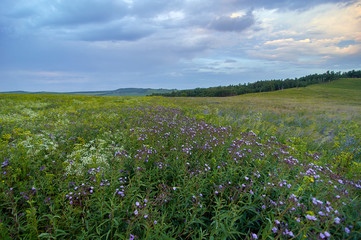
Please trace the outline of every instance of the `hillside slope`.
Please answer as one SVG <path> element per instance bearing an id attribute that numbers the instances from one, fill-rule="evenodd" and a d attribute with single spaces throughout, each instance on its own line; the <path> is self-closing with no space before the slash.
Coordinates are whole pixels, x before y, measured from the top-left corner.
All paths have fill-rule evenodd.
<path id="1" fill-rule="evenodd" d="M 354 78 L 352 79 L 340 79 L 332 82 L 312 85 L 302 88 L 295 88 L 269 92 L 253 93 L 229 97 L 207 97 L 203 98 L 193 97 L 188 98 L 184 97 L 176 98 L 178 103 L 179 102 L 194 104 L 217 104 L 219 107 L 220 103 L 224 107 L 230 104 L 234 107 L 238 107 L 255 110 L 260 109 L 268 110 L 273 109 L 282 112 L 288 110 L 287 106 L 291 106 L 291 109 L 299 108 L 310 109 L 321 108 L 327 105 L 327 108 L 341 106 L 361 108 L 361 78 Z"/>
<path id="2" fill-rule="evenodd" d="M 249 94 L 246 98 L 255 96 L 263 98 L 278 98 L 298 100 L 304 102 L 310 101 L 315 102 L 318 100 L 333 102 L 335 102 L 338 104 L 348 104 L 361 105 L 361 78 L 355 78 L 353 79 L 342 79 L 336 80 L 332 82 L 320 84 L 311 85 L 305 88 L 296 88 L 278 91 L 272 92 L 253 94 Z"/>
<path id="3" fill-rule="evenodd" d="M 333 82 L 313 85 L 303 88 L 296 88 L 270 92 L 248 94 L 230 97 L 221 97 L 173 98 L 173 102 L 180 106 L 196 109 L 204 109 L 203 112 L 208 114 L 210 120 L 217 115 L 234 124 L 249 130 L 258 129 L 260 134 L 273 134 L 286 140 L 290 138 L 302 139 L 307 143 L 307 147 L 311 149 L 322 149 L 327 152 L 337 151 L 339 147 L 345 149 L 354 148 L 353 157 L 360 156 L 361 150 L 360 138 L 361 134 L 361 112 L 361 78 L 355 79 L 340 79 Z"/>

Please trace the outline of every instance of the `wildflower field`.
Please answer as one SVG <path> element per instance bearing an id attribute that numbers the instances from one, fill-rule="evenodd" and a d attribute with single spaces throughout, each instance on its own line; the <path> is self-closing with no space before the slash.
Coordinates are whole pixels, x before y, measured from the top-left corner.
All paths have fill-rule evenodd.
<path id="1" fill-rule="evenodd" d="M 0 207 L 0 239 L 361 239 L 361 79 L 341 79 L 330 83 L 274 92 L 253 94 L 224 98 L 107 97 L 87 96 L 0 94 Z"/>

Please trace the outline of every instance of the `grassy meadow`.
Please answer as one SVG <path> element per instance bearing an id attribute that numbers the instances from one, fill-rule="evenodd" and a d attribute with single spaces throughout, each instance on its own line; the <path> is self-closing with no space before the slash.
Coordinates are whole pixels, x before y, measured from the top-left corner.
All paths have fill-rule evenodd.
<path id="1" fill-rule="evenodd" d="M 0 94 L 0 206 L 0 239 L 361 239 L 361 79 L 340 79 L 330 83 L 267 93 L 259 93 L 223 98 L 109 97 L 89 96 Z"/>

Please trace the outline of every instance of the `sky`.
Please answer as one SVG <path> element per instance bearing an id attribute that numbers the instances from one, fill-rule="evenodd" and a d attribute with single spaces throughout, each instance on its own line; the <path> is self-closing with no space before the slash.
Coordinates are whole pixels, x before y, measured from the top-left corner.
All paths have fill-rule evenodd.
<path id="1" fill-rule="evenodd" d="M 59 92 L 109 90 L 132 87 L 148 88 L 189 89 L 200 87 L 223 86 L 247 83 L 262 80 L 293 78 L 315 73 L 322 73 L 328 71 L 345 71 L 361 69 L 361 0 L 271 0 L 15 0 L 0 0 L 0 92 L 21 90 L 28 91 L 55 91 Z"/>

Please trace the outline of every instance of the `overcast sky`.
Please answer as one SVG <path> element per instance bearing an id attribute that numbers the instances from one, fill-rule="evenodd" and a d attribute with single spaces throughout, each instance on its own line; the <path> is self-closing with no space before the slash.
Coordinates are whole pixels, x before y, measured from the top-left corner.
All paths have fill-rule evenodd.
<path id="1" fill-rule="evenodd" d="M 171 88 L 184 89 L 244 83 L 262 80 L 292 78 L 314 73 L 322 73 L 328 70 L 345 71 L 361 68 L 361 1 L 347 0 L 342 1 L 330 0 L 161 0 L 0 0 L 0 91 L 24 90 L 29 91 L 57 91 L 110 90 L 129 87 Z"/>

